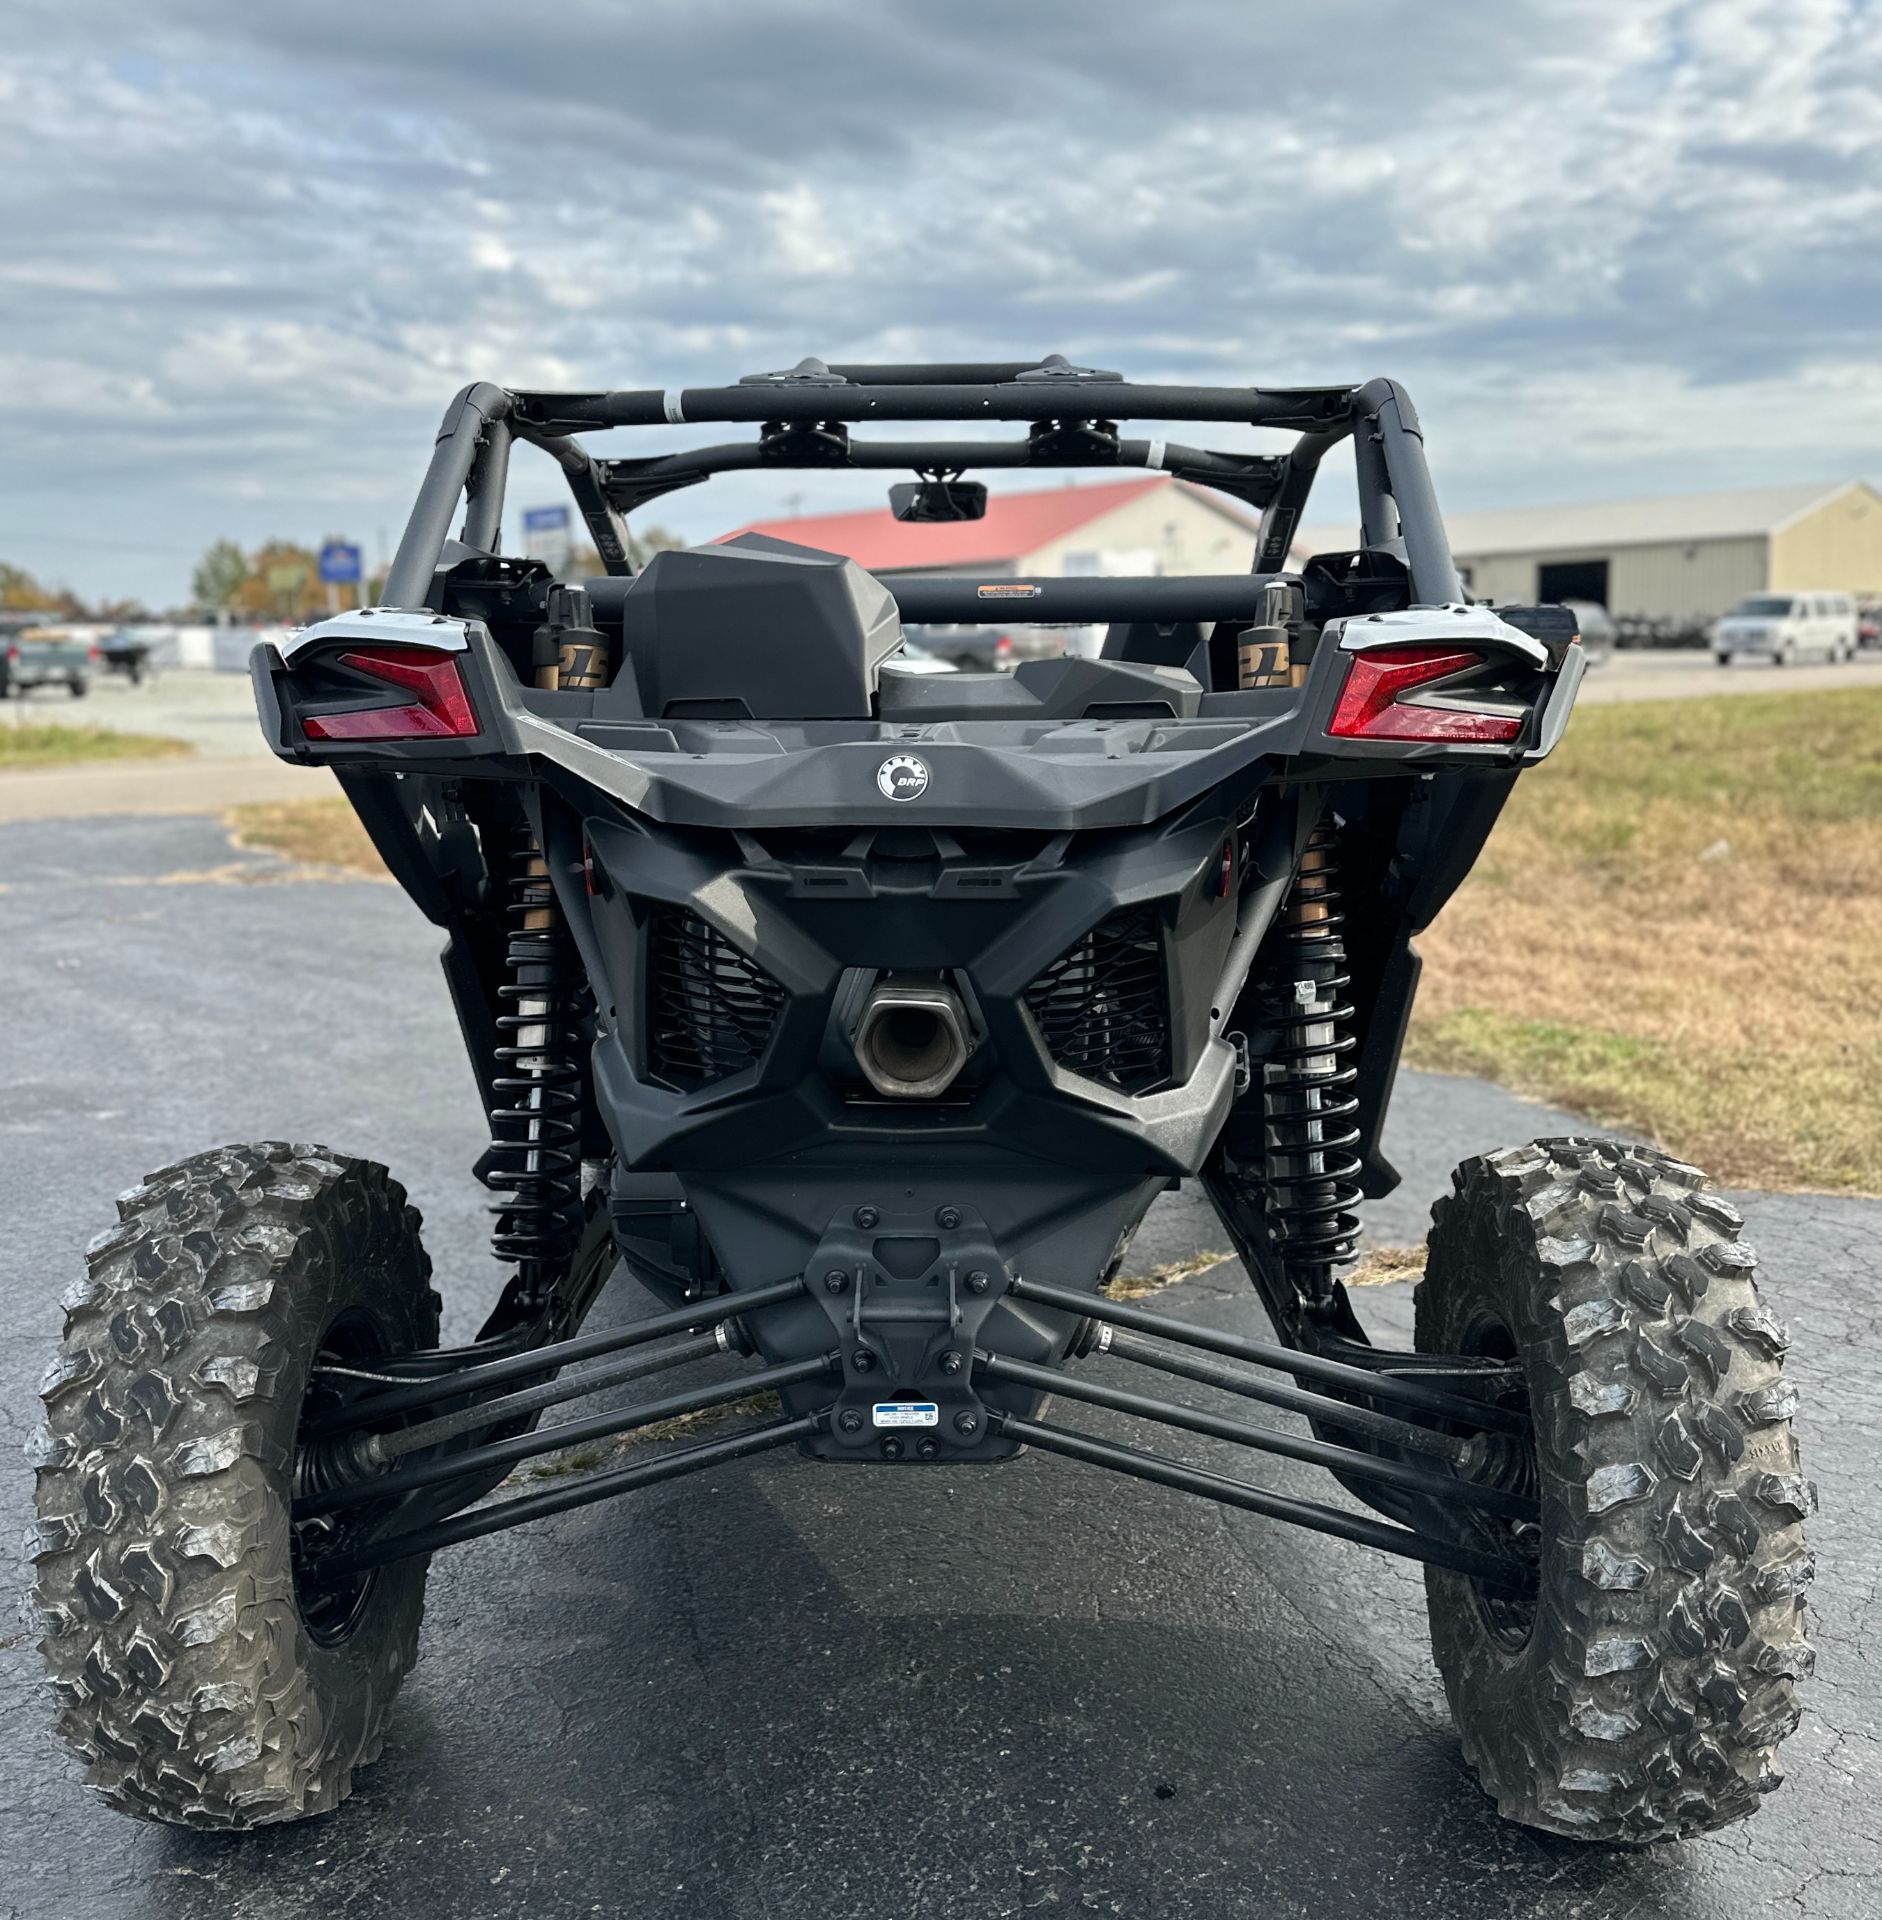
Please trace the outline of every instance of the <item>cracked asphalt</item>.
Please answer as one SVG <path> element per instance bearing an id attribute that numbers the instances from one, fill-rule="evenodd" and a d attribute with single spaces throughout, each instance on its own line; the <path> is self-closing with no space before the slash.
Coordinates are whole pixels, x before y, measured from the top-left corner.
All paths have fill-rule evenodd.
<path id="1" fill-rule="evenodd" d="M 1641 1852 L 1581 1848 L 1501 1824 L 1461 1766 L 1428 1654 L 1417 1571 L 1359 1549 L 1035 1456 L 994 1471 L 846 1472 L 775 1455 L 453 1550 L 434 1567 L 424 1657 L 403 1694 L 386 1754 L 335 1816 L 239 1838 L 139 1827 L 93 1802 L 47 1732 L 31 1633 L 0 1624 L 0 1914 L 36 1920 L 560 1916 L 1130 1915 L 1622 1920 L 1629 1916 L 1875 1915 L 1882 1867 L 1882 1675 L 1870 1647 L 1882 1619 L 1882 1497 L 1874 1481 L 1882 1403 L 1882 1201 L 1740 1194 L 1770 1302 L 1793 1326 L 1807 1470 L 1822 1487 L 1813 1633 L 1822 1655 L 1782 1788 L 1756 1820 L 1698 1842 Z M 386 1160 L 423 1207 L 456 1338 L 472 1332 L 497 1283 L 470 1165 L 481 1144 L 475 1098 L 435 963 L 436 936 L 390 885 L 296 877 L 267 855 L 236 855 L 209 819 L 145 818 L 0 826 L 0 951 L 8 959 L 0 1055 L 0 1284 L 12 1336 L 0 1351 L 0 1540 L 24 1532 L 30 1480 L 19 1453 L 58 1320 L 55 1301 L 118 1192 L 150 1168 L 222 1139 L 312 1138 Z M 1455 1159 L 1573 1123 L 1476 1083 L 1407 1075 L 1388 1136 L 1406 1182 L 1369 1216 L 1379 1242 L 1412 1241 Z M 1167 1311 L 1260 1334 L 1263 1315 L 1231 1261 L 1158 1295 Z M 1161 1201 L 1131 1259 L 1137 1269 L 1224 1244 L 1198 1196 Z M 1382 1335 L 1409 1336 L 1409 1288 L 1368 1289 L 1361 1312 Z M 1268 1460 L 1251 1477 L 1336 1500 L 1310 1469 Z M 1248 1472 L 1227 1448 L 1194 1441 L 1184 1456 Z M 601 1314 L 642 1310 L 618 1287 Z"/>

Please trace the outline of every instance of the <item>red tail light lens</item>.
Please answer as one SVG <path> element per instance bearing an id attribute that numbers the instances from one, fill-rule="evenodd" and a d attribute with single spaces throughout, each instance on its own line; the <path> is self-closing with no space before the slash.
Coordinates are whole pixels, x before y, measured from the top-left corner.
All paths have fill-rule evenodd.
<path id="1" fill-rule="evenodd" d="M 1482 664 L 1483 654 L 1467 649 L 1418 646 L 1386 649 L 1354 656 L 1328 732 L 1335 737 L 1373 740 L 1467 744 L 1500 744 L 1515 740 L 1522 732 L 1523 718 L 1505 713 L 1405 703 L 1404 695 Z"/>
<path id="2" fill-rule="evenodd" d="M 377 647 L 352 650 L 341 655 L 338 664 L 417 695 L 414 703 L 306 716 L 302 723 L 310 738 L 333 740 L 376 740 L 471 737 L 479 732 L 479 723 L 455 657 L 407 647 Z"/>

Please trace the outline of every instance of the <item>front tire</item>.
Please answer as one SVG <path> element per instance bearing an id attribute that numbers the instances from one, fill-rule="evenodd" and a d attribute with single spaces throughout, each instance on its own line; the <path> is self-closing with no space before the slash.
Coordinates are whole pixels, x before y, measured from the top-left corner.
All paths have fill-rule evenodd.
<path id="1" fill-rule="evenodd" d="M 1588 1139 L 1555 1139 L 1465 1162 L 1435 1210 L 1426 1273 L 1417 1293 L 1417 1345 L 1423 1351 L 1500 1353 L 1517 1361 L 1536 1427 L 1529 1473 L 1542 1501 L 1537 1586 L 1525 1603 L 1498 1602 L 1467 1576 L 1426 1571 L 1432 1643 L 1466 1757 L 1505 1818 L 1582 1839 L 1636 1843 L 1690 1835 L 1745 1817 L 1778 1782 L 1777 1748 L 1799 1722 L 1794 1688 L 1814 1662 L 1804 1634 L 1804 1589 L 1814 1571 L 1801 1526 L 1815 1493 L 1802 1478 L 1781 1365 L 1787 1336 L 1759 1300 L 1738 1214 L 1697 1171 L 1653 1150 Z"/>
<path id="2" fill-rule="evenodd" d="M 123 1812 L 198 1828 L 243 1828 L 325 1812 L 350 1792 L 353 1769 L 378 1757 L 395 1693 L 415 1658 L 426 1571 L 422 1558 L 390 1564 L 338 1596 L 310 1581 L 290 1524 L 303 1402 L 344 1388 L 348 1377 L 314 1369 L 435 1344 L 439 1312 L 415 1212 L 383 1167 L 313 1147 L 266 1143 L 208 1151 L 154 1174 L 119 1200 L 120 1223 L 88 1249 L 86 1277 L 66 1292 L 66 1336 L 45 1380 L 46 1425 L 37 1443 L 35 1586 L 60 1735 L 86 1760 L 88 1780 Z"/>

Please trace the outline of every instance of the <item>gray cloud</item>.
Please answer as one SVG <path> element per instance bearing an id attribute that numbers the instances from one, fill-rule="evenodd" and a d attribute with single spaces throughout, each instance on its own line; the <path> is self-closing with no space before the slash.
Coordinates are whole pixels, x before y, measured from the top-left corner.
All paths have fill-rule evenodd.
<path id="1" fill-rule="evenodd" d="M 338 0 L 317 10 L 183 0 L 152 10 L 107 1 L 84 9 L 28 4 L 0 75 L 0 555 L 88 589 L 174 598 L 210 537 L 394 532 L 444 400 L 466 378 L 577 385 L 702 383 L 799 358 L 1001 357 L 1057 349 L 1146 376 L 1318 381 L 1393 371 L 1418 393 L 1447 495 L 1457 506 L 1882 467 L 1877 313 L 1882 311 L 1882 27 L 1874 0 L 1538 0 L 1522 7 L 1180 0 L 1158 7 L 952 3 L 564 5 L 551 9 Z M 680 495 L 671 514 L 696 535 L 779 505 L 775 482 Z"/>

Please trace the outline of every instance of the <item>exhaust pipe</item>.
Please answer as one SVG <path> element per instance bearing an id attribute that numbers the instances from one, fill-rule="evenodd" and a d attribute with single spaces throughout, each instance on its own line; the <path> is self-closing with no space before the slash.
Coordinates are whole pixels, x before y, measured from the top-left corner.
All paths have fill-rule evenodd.
<path id="1" fill-rule="evenodd" d="M 856 1061 L 871 1086 L 883 1096 L 910 1099 L 934 1098 L 947 1090 L 964 1067 L 970 1052 L 968 1018 L 959 996 L 948 985 L 880 985 L 869 995 L 858 1019 L 853 1045 Z"/>

